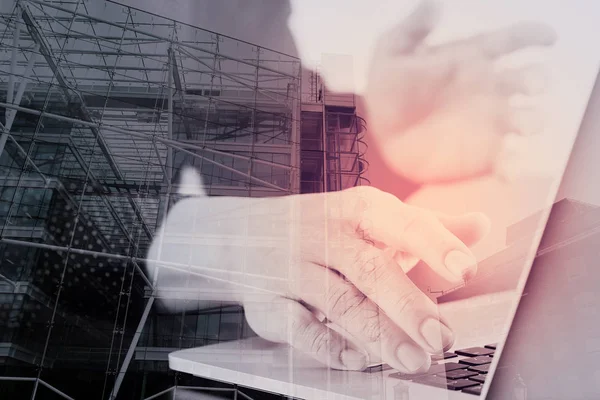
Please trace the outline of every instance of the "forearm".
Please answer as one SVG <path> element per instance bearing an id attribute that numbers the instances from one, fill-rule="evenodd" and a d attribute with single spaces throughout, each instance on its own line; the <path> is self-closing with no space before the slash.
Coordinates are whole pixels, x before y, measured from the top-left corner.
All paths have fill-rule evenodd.
<path id="1" fill-rule="evenodd" d="M 159 229 L 148 254 L 147 269 L 149 279 L 153 281 L 160 297 L 167 306 L 175 299 L 210 300 L 241 302 L 246 296 L 278 290 L 280 280 L 286 278 L 286 268 L 291 252 L 291 229 L 294 209 L 292 196 L 273 198 L 195 197 L 182 200 L 171 209 L 166 220 Z M 265 261 L 268 257 L 270 266 L 278 264 L 279 268 L 267 268 Z"/>

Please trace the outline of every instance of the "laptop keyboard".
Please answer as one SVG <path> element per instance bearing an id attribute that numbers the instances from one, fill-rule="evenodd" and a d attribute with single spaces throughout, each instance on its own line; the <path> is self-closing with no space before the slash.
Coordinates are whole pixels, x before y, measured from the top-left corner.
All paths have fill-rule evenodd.
<path id="1" fill-rule="evenodd" d="M 393 373 L 389 375 L 390 377 L 403 380 L 407 380 L 426 385 L 444 388 L 455 391 L 461 391 L 465 393 L 476 395 L 480 395 L 484 383 L 496 349 L 496 344 L 491 344 L 481 347 L 474 347 L 457 350 L 453 352 L 446 352 L 442 355 L 432 356 L 432 364 L 430 368 L 427 372 L 416 374 Z"/>

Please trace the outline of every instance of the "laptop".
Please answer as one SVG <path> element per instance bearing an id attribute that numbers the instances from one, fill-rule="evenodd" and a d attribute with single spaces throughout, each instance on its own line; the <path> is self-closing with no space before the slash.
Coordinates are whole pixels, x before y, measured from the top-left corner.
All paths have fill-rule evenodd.
<path id="1" fill-rule="evenodd" d="M 458 340 L 454 348 L 440 356 L 433 357 L 430 371 L 417 375 L 408 375 L 397 372 L 384 365 L 374 365 L 362 372 L 331 370 L 286 345 L 269 343 L 259 338 L 254 338 L 173 352 L 169 356 L 170 369 L 211 379 L 293 397 L 311 399 L 471 399 L 481 396 L 491 399 L 600 399 L 600 238 L 600 208 L 590 204 L 580 207 L 578 214 L 566 214 L 549 207 L 538 224 L 546 228 L 535 238 L 537 252 L 525 263 L 517 293 L 496 293 L 440 304 L 441 310 L 465 315 L 478 323 L 462 323 L 457 336 L 471 340 Z M 557 200 L 569 197 L 586 185 L 600 185 L 594 178 L 600 171 L 600 164 L 596 160 L 600 151 L 600 81 L 597 77 L 573 148 L 558 191 Z M 496 326 L 505 316 L 509 321 L 501 330 Z M 475 325 L 480 331 L 475 335 L 468 335 Z M 481 329 L 494 325 L 495 329 Z M 500 310 L 509 310 L 506 316 Z"/>

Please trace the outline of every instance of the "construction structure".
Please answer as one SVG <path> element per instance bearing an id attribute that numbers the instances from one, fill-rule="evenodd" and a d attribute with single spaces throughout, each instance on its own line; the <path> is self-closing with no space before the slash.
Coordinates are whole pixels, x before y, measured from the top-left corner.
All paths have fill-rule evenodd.
<path id="1" fill-rule="evenodd" d="M 62 1 L 17 0 L 1 2 L 0 11 L 0 393 L 15 393 L 11 398 L 84 398 L 89 399 L 144 398 L 175 389 L 182 379 L 168 369 L 167 356 L 170 351 L 250 336 L 241 307 L 216 304 L 195 313 L 167 314 L 155 305 L 154 277 L 146 275 L 144 259 L 158 226 L 176 200 L 180 170 L 189 165 L 201 173 L 208 195 L 262 197 L 340 190 L 364 182 L 363 120 L 356 115 L 353 95 L 338 96 L 327 91 L 316 73 L 305 73 L 298 58 L 109 1 L 80 0 Z"/>

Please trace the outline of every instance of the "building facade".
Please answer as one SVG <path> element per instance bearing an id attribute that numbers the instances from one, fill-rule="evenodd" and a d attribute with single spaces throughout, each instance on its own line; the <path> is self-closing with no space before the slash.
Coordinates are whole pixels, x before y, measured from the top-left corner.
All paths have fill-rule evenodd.
<path id="1" fill-rule="evenodd" d="M 167 356 L 172 350 L 205 345 L 252 335 L 239 306 L 207 302 L 200 312 L 167 313 L 155 302 L 154 279 L 144 269 L 144 258 L 160 223 L 178 198 L 179 174 L 188 165 L 199 171 L 210 196 L 264 197 L 340 190 L 362 184 L 366 167 L 362 137 L 365 122 L 357 115 L 353 96 L 329 93 L 316 74 L 304 72 L 298 58 L 115 3 L 91 0 L 65 1 L 20 0 L 3 2 L 0 6 L 0 234 L 0 389 L 14 398 L 146 398 L 171 388 L 187 379 L 168 370 Z"/>

